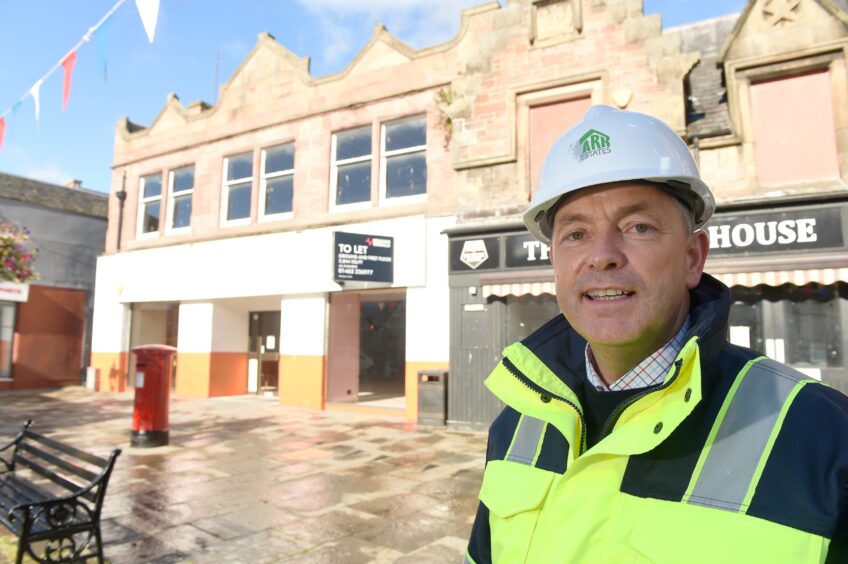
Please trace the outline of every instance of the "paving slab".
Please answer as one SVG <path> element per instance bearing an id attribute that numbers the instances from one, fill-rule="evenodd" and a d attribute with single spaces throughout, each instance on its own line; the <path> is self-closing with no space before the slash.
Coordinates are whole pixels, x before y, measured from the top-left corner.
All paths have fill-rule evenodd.
<path id="1" fill-rule="evenodd" d="M 34 430 L 105 457 L 116 446 L 123 450 L 110 481 L 102 517 L 105 556 L 109 562 L 204 563 L 237 562 L 420 563 L 460 562 L 475 513 L 483 467 L 486 441 L 483 433 L 414 425 L 399 418 L 302 409 L 281 405 L 276 398 L 250 396 L 204 399 L 172 399 L 170 407 L 170 445 L 146 449 L 129 447 L 133 400 L 131 393 L 92 393 L 80 387 L 0 393 L 0 445 L 11 439 L 27 419 L 34 420 Z M 13 563 L 16 539 L 0 527 L 0 564 Z"/>

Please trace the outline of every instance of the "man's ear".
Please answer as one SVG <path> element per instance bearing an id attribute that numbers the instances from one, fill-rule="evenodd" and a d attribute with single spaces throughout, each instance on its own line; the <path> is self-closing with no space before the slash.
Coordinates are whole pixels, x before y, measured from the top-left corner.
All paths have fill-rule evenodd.
<path id="1" fill-rule="evenodd" d="M 687 247 L 687 287 L 692 290 L 699 284 L 709 250 L 709 238 L 706 232 L 701 229 L 690 235 Z"/>

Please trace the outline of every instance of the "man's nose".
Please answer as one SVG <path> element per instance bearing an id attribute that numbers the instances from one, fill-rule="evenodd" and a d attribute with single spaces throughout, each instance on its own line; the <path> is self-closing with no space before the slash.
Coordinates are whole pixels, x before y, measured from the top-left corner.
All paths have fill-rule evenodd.
<path id="1" fill-rule="evenodd" d="M 622 242 L 621 235 L 618 231 L 606 230 L 595 235 L 590 251 L 589 262 L 590 267 L 596 270 L 605 270 L 619 268 L 623 267 L 626 262 L 626 257 L 622 249 Z"/>

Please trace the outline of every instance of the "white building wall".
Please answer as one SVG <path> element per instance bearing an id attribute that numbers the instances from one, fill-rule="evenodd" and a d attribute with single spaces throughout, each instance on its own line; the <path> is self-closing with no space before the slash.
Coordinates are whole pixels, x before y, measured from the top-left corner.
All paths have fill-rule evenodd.
<path id="1" fill-rule="evenodd" d="M 281 311 L 280 348 L 280 354 L 294 356 L 298 355 L 321 356 L 325 355 L 326 307 L 327 301 L 325 295 L 306 295 L 308 296 L 287 297 L 282 299 L 280 306 Z"/>
<path id="2" fill-rule="evenodd" d="M 184 303 L 179 305 L 178 351 L 184 353 L 207 353 L 211 352 L 213 329 L 214 304 L 210 303 Z"/>

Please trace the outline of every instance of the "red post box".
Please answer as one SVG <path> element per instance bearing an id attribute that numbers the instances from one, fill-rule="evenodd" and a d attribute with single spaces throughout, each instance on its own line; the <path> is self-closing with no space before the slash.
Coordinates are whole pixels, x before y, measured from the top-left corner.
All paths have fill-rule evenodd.
<path id="1" fill-rule="evenodd" d="M 167 445 L 169 441 L 169 400 L 171 368 L 176 348 L 164 345 L 135 346 L 132 350 L 136 357 L 135 388 L 134 406 L 131 439 L 131 447 L 153 447 Z"/>

